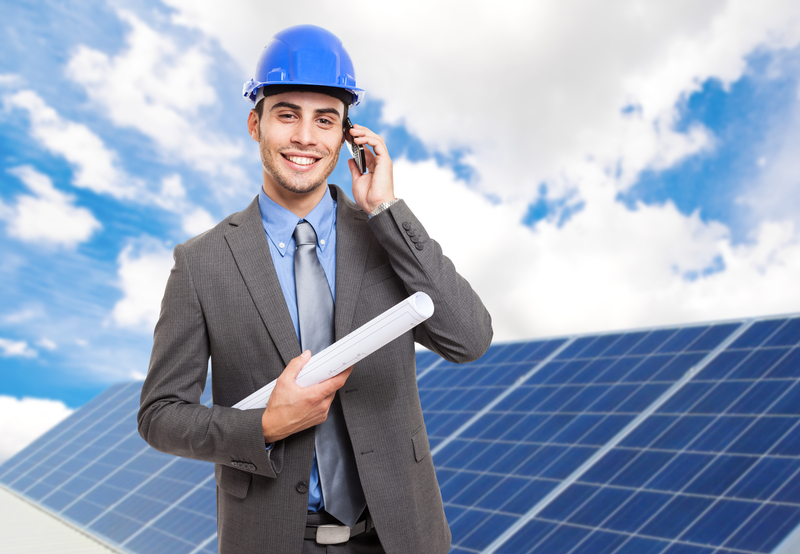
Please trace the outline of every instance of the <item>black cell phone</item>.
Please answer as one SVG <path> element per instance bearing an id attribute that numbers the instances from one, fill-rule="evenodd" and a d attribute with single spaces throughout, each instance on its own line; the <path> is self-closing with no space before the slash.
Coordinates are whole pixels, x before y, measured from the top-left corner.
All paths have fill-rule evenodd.
<path id="1" fill-rule="evenodd" d="M 348 118 L 346 118 L 344 128 L 345 138 L 350 148 L 353 158 L 355 161 L 359 170 L 362 174 L 366 174 L 367 172 L 365 151 L 364 146 L 354 143 L 350 130 L 354 127 L 348 116 Z"/>

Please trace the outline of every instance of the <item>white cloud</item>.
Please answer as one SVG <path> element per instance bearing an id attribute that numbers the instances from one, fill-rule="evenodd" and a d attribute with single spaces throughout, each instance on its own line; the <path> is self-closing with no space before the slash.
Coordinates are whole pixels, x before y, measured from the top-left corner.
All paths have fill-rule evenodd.
<path id="1" fill-rule="evenodd" d="M 615 200 L 615 183 L 602 172 L 595 172 L 585 207 L 560 227 L 555 220 L 541 221 L 532 229 L 520 224 L 524 208 L 506 204 L 494 204 L 457 181 L 451 172 L 430 162 L 414 164 L 401 159 L 395 163 L 396 194 L 403 197 L 483 299 L 494 318 L 496 339 L 504 340 L 737 317 L 745 315 L 800 311 L 800 289 L 792 283 L 800 282 L 800 239 L 790 223 L 762 225 L 750 246 L 732 246 L 727 228 L 717 222 L 703 223 L 696 214 L 686 217 L 670 203 L 660 206 L 639 206 L 631 211 Z"/>
<path id="2" fill-rule="evenodd" d="M 34 349 L 30 348 L 27 342 L 8 339 L 0 337 L 0 351 L 2 352 L 2 356 L 7 357 L 25 357 L 29 358 L 36 357 L 37 353 Z"/>
<path id="3" fill-rule="evenodd" d="M 775 219 L 793 221 L 796 229 L 800 230 L 800 167 L 800 103 L 799 97 L 790 116 L 773 128 L 770 139 L 772 153 L 769 158 L 763 157 L 755 161 L 762 171 L 755 184 L 738 200 L 752 208 L 754 220 Z"/>
<path id="4" fill-rule="evenodd" d="M 681 132 L 676 127 L 682 104 L 709 79 L 717 79 L 726 87 L 743 76 L 749 54 L 797 47 L 800 42 L 800 4 L 791 0 L 770 0 L 755 4 L 747 0 L 650 2 L 623 0 L 608 2 L 502 2 L 498 3 L 424 2 L 383 3 L 361 11 L 357 2 L 315 5 L 314 11 L 298 11 L 293 4 L 275 5 L 265 21 L 261 3 L 241 0 L 223 5 L 212 1 L 165 0 L 176 9 L 174 20 L 217 39 L 250 76 L 261 50 L 275 32 L 290 25 L 313 22 L 337 33 L 354 59 L 360 85 L 367 89 L 367 97 L 384 101 L 384 114 L 438 150 L 465 147 L 481 178 L 472 186 L 501 200 L 492 204 L 431 163 L 413 164 L 396 159 L 396 194 L 406 198 L 480 292 L 494 314 L 499 338 L 516 338 L 800 310 L 800 288 L 788 283 L 800 281 L 798 225 L 783 222 L 788 216 L 769 207 L 753 225 L 752 243 L 733 247 L 727 227 L 681 214 L 672 203 L 630 209 L 615 200 L 618 192 L 632 185 L 644 169 L 667 169 L 685 158 L 715 148 L 716 137 L 700 125 Z M 547 183 L 549 199 L 568 198 L 570 204 L 584 207 L 562 226 L 547 219 L 531 230 L 519 224 L 542 183 Z M 788 163 L 780 185 L 797 191 Z M 784 204 L 784 210 L 797 214 L 796 202 Z M 787 139 L 787 159 L 797 148 Z"/>
<path id="5" fill-rule="evenodd" d="M 71 414 L 72 410 L 60 401 L 46 399 L 28 398 L 19 399 L 11 396 L 0 395 L 0 463 L 4 462 L 51 428 Z"/>
<path id="6" fill-rule="evenodd" d="M 183 232 L 190 236 L 199 234 L 213 227 L 217 222 L 206 210 L 189 202 L 187 198 L 187 194 L 180 175 L 173 174 L 163 178 L 161 189 L 156 201 L 158 205 L 165 209 L 172 211 L 180 215 Z"/>
<path id="7" fill-rule="evenodd" d="M 131 244 L 122 251 L 118 259 L 118 282 L 124 296 L 113 306 L 112 319 L 118 326 L 151 332 L 158 318 L 160 305 L 173 260 L 171 251 L 153 240 L 142 240 L 137 245 Z"/>
<path id="8" fill-rule="evenodd" d="M 148 190 L 146 183 L 129 175 L 119 167 L 118 155 L 107 147 L 102 140 L 86 126 L 63 118 L 33 91 L 26 90 L 3 96 L 5 109 L 16 108 L 27 110 L 31 123 L 31 135 L 42 143 L 48 150 L 63 157 L 75 167 L 72 185 L 123 200 L 127 200 L 147 205 L 154 205 L 179 215 L 182 231 L 190 236 L 206 230 L 215 224 L 214 218 L 205 210 L 189 200 L 179 175 L 171 174 L 163 179 L 161 189 L 157 191 Z M 62 204 L 74 198 L 42 185 L 37 191 L 41 197 L 21 197 L 17 207 L 10 207 L 0 202 L 0 219 L 14 220 L 16 236 L 25 240 L 47 240 L 71 246 L 86 239 L 90 213 L 86 209 Z M 76 225 L 72 228 L 57 230 L 55 225 L 65 223 L 67 219 Z M 43 219 L 52 221 L 51 225 L 41 226 L 35 223 Z M 43 182 L 46 177 L 39 173 L 36 182 Z M 20 170 L 27 176 L 32 170 Z M 83 225 L 78 223 L 83 217 Z"/>
<path id="9" fill-rule="evenodd" d="M 1 319 L 4 324 L 17 324 L 32 320 L 43 316 L 46 313 L 41 305 L 36 305 L 34 306 L 28 306 L 19 310 L 18 311 L 3 315 Z"/>
<path id="10" fill-rule="evenodd" d="M 187 211 L 182 218 L 182 227 L 184 232 L 189 236 L 193 236 L 208 230 L 218 223 L 207 211 L 199 207 L 195 207 Z"/>
<path id="11" fill-rule="evenodd" d="M 0 73 L 0 87 L 6 87 L 19 86 L 23 81 L 20 75 L 14 74 L 6 74 Z"/>
<path id="12" fill-rule="evenodd" d="M 43 336 L 38 342 L 37 340 L 37 345 L 47 350 L 53 351 L 57 349 L 58 345 L 53 341 Z"/>
<path id="13" fill-rule="evenodd" d="M 470 148 L 485 190 L 504 196 L 530 198 L 542 181 L 558 181 L 564 170 L 590 156 L 603 167 L 624 170 L 623 186 L 645 167 L 664 167 L 709 145 L 707 134 L 700 127 L 685 135 L 672 130 L 677 102 L 711 76 L 728 83 L 742 75 L 746 55 L 758 47 L 777 48 L 793 46 L 800 40 L 800 4 L 790 0 L 775 0 L 754 4 L 746 0 L 702 2 L 642 2 L 634 0 L 607 2 L 517 2 L 471 3 L 468 8 L 456 1 L 384 3 L 362 11 L 357 2 L 315 5 L 314 11 L 299 10 L 292 4 L 272 6 L 266 20 L 260 2 L 242 0 L 224 4 L 209 1 L 167 0 L 177 11 L 175 21 L 200 29 L 218 40 L 236 58 L 249 77 L 263 46 L 280 28 L 299 23 L 316 23 L 338 34 L 355 61 L 359 81 L 369 97 L 384 100 L 386 117 L 404 123 L 427 143 L 445 150 L 455 145 Z M 634 117 L 620 112 L 628 105 L 639 106 Z"/>
<path id="14" fill-rule="evenodd" d="M 18 195 L 14 206 L 6 206 L 5 213 L 0 214 L 0 218 L 7 221 L 9 235 L 24 241 L 59 246 L 72 247 L 89 239 L 95 231 L 100 229 L 101 225 L 88 209 L 74 205 L 75 198 L 56 189 L 49 177 L 28 166 L 20 166 L 7 171 L 20 179 L 34 195 Z"/>
<path id="15" fill-rule="evenodd" d="M 70 78 L 84 87 L 92 102 L 103 109 L 115 125 L 135 129 L 154 141 L 170 161 L 175 159 L 215 176 L 222 175 L 244 182 L 244 174 L 237 164 L 244 151 L 241 143 L 232 143 L 205 126 L 203 112 L 216 101 L 216 95 L 208 80 L 210 58 L 201 46 L 184 46 L 168 36 L 160 34 L 129 12 L 122 10 L 118 16 L 131 28 L 126 40 L 127 48 L 117 56 L 111 57 L 104 53 L 81 45 L 71 58 L 67 67 L 67 73 Z"/>
<path id="16" fill-rule="evenodd" d="M 3 102 L 6 109 L 16 108 L 26 110 L 31 123 L 31 135 L 50 151 L 65 158 L 75 169 L 73 184 L 77 187 L 123 199 L 133 199 L 140 196 L 144 187 L 143 183 L 132 178 L 119 168 L 117 155 L 106 147 L 102 140 L 86 126 L 63 118 L 35 92 L 30 90 L 23 90 L 3 97 Z"/>

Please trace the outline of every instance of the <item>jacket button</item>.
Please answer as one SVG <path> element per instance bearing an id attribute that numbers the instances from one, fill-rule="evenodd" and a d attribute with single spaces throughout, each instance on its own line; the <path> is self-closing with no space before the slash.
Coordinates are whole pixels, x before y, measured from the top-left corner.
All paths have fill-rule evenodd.
<path id="1" fill-rule="evenodd" d="M 411 224 L 408 222 L 404 222 L 403 224 L 402 222 L 402 227 L 407 231 L 411 229 Z"/>
<path id="2" fill-rule="evenodd" d="M 415 243 L 419 243 L 420 240 L 419 237 L 413 236 L 411 237 L 410 238 L 411 242 L 417 244 Z"/>
<path id="3" fill-rule="evenodd" d="M 308 485 L 307 483 L 303 481 L 299 481 L 296 485 L 296 489 L 299 493 L 304 494 L 308 492 Z"/>
<path id="4" fill-rule="evenodd" d="M 421 251 L 422 249 L 423 251 L 423 244 L 421 242 L 417 242 L 415 245 L 416 249 Z"/>
<path id="5" fill-rule="evenodd" d="M 416 235 L 416 231 L 412 229 L 407 231 L 406 232 L 408 236 L 412 237 Z"/>

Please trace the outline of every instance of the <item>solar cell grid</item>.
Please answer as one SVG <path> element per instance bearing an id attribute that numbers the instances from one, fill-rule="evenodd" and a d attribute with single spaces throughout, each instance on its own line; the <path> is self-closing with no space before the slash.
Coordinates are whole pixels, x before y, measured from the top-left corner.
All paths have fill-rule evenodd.
<path id="1" fill-rule="evenodd" d="M 471 466 L 457 467 L 459 455 L 481 442 L 489 443 L 488 451 L 507 440 L 517 446 L 511 450 L 518 454 L 520 445 L 528 445 L 527 459 L 520 463 L 483 468 L 489 474 L 499 467 L 517 477 L 551 478 L 544 493 L 534 497 L 525 505 L 526 513 L 575 470 L 585 463 L 608 442 L 722 342 L 738 325 L 701 326 L 684 330 L 657 330 L 646 333 L 637 332 L 633 338 L 623 335 L 588 337 L 570 344 L 484 417 L 491 420 L 507 422 L 512 426 L 501 435 L 496 424 L 486 428 L 478 423 L 464 432 L 447 453 L 435 458 L 437 466 L 451 469 L 449 476 L 470 472 Z M 460 517 L 471 509 L 478 510 L 483 507 L 478 503 L 471 506 L 460 504 Z M 551 552 L 555 545 L 543 542 L 541 552 Z M 470 550 L 454 536 L 454 545 Z M 505 530 L 496 528 L 492 535 L 497 538 Z M 499 451 L 500 462 L 509 449 Z M 582 359 L 587 354 L 595 355 L 595 359 Z M 608 355 L 615 352 L 628 352 L 624 355 Z M 499 433 L 492 437 L 487 430 Z M 492 508 L 504 512 L 506 507 Z M 458 445 L 462 450 L 453 453 Z M 463 495 L 451 501 L 463 499 Z"/>
<path id="2" fill-rule="evenodd" d="M 486 520 L 497 513 L 508 516 L 505 527 L 495 523 L 490 534 L 492 540 L 500 536 L 506 528 L 517 521 L 629 424 L 730 334 L 738 325 L 726 325 L 722 330 L 717 326 L 701 326 L 680 330 L 655 330 L 648 333 L 618 334 L 579 338 L 568 344 L 549 361 L 443 449 L 433 457 L 443 481 L 442 492 L 446 506 L 459 509 L 452 514 L 456 519 L 467 518 L 472 522 Z M 524 501 L 517 497 L 500 504 L 484 502 L 492 491 L 511 482 L 521 489 L 528 485 L 539 494 L 526 494 Z M 469 538 L 479 526 L 470 524 L 471 533 L 461 538 L 454 533 L 454 547 L 462 551 L 474 551 Z M 546 543 L 540 551 L 549 553 L 555 545 Z"/>
<path id="3" fill-rule="evenodd" d="M 619 535 L 606 552 L 617 554 L 644 548 L 657 554 L 687 551 L 770 553 L 800 521 L 800 497 L 792 494 L 800 488 L 800 463 L 779 453 L 779 445 L 790 443 L 789 437 L 800 437 L 799 408 L 794 390 L 800 390 L 800 367 L 787 360 L 800 338 L 798 319 L 787 321 L 761 321 L 752 326 L 639 426 L 529 523 L 530 529 L 541 529 L 545 522 L 556 526 L 550 529 L 591 530 L 580 544 L 592 544 L 597 536 Z M 526 547 L 528 552 L 580 552 L 582 547 L 571 550 L 549 550 L 546 535 Z M 516 551 L 503 546 L 497 552 Z"/>
<path id="4" fill-rule="evenodd" d="M 472 418 L 563 342 L 562 339 L 519 344 L 493 345 L 480 360 L 466 364 L 457 364 L 441 361 L 430 371 L 420 376 L 418 387 L 430 444 L 433 449 Z M 510 362 L 512 358 L 519 361 Z"/>
<path id="5" fill-rule="evenodd" d="M 137 384 L 127 384 L 113 386 L 90 402 L 83 408 L 73 413 L 53 429 L 34 442 L 0 467 L 0 483 L 16 490 L 22 490 L 17 482 L 24 474 L 28 485 L 34 481 L 28 475 L 32 465 L 38 464 L 53 451 L 67 444 L 81 432 L 85 423 L 111 402 L 127 388 L 132 386 L 136 389 Z"/>

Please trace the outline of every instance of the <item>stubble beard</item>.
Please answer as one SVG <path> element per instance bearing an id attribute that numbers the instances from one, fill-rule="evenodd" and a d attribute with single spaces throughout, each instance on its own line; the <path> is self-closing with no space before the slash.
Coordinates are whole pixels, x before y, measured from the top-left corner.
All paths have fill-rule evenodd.
<path id="1" fill-rule="evenodd" d="M 259 148 L 263 166 L 265 170 L 279 186 L 293 193 L 302 194 L 313 192 L 321 186 L 325 185 L 328 177 L 334 169 L 338 161 L 339 154 L 339 150 L 335 150 L 323 172 L 319 180 L 308 182 L 309 177 L 301 175 L 296 176 L 285 174 L 285 168 L 280 167 L 281 161 L 276 158 L 282 157 L 279 151 L 271 151 L 267 145 L 263 135 L 259 138 Z M 313 153 L 324 157 L 327 156 L 327 152 L 320 150 L 308 150 L 307 153 Z"/>

